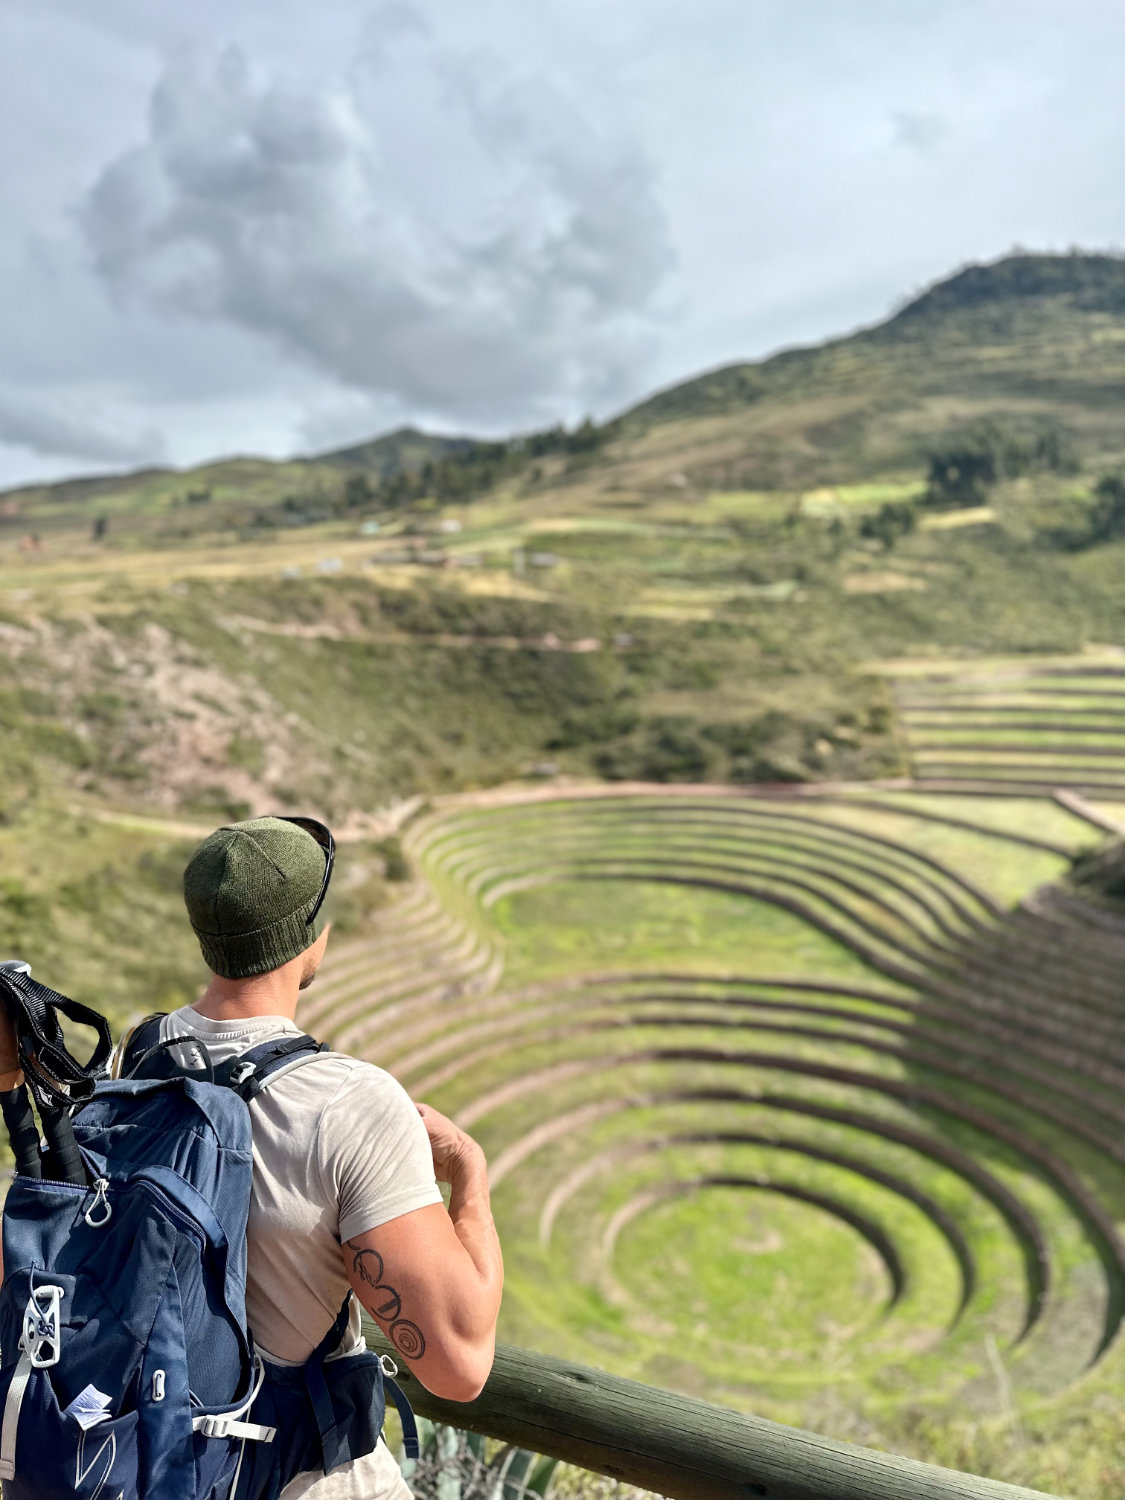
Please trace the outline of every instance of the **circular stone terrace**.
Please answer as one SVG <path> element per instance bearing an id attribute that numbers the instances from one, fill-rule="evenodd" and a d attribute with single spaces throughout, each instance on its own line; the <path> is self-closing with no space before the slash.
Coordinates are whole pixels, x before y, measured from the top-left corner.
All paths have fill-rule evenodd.
<path id="1" fill-rule="evenodd" d="M 310 1030 L 391 1070 L 412 1093 L 455 1115 L 487 1148 L 508 1269 L 503 1338 L 805 1424 L 955 1399 L 985 1414 L 1024 1394 L 1044 1397 L 1120 1376 L 1125 1290 L 1125 1036 L 1118 978 L 1125 969 L 1125 920 L 1060 885 L 1070 855 L 1100 835 L 1050 801 L 875 791 L 787 797 L 669 787 L 617 795 L 451 799 L 410 826 L 404 841 L 415 875 L 379 917 L 376 938 L 334 952 L 301 1017 Z"/>

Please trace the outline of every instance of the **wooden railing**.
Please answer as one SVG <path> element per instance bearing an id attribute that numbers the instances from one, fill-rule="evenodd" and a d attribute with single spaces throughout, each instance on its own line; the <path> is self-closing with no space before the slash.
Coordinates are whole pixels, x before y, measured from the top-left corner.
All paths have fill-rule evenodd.
<path id="1" fill-rule="evenodd" d="M 678 1500 L 905 1500 L 1045 1500 L 1041 1493 L 843 1443 L 517 1347 L 501 1345 L 485 1389 L 473 1403 L 443 1401 L 426 1391 L 398 1357 L 399 1381 L 419 1416 L 506 1441 Z M 395 1357 L 391 1346 L 368 1320 L 365 1330 L 371 1347 Z"/>

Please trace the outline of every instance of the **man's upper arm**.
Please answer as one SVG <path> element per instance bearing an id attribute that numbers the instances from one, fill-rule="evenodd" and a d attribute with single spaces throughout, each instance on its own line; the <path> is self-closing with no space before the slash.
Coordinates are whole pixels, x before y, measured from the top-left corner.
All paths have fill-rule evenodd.
<path id="1" fill-rule="evenodd" d="M 318 1144 L 326 1189 L 337 1197 L 344 1269 L 357 1296 L 426 1386 L 451 1399 L 469 1399 L 482 1384 L 491 1360 L 494 1314 L 484 1321 L 479 1276 L 455 1229 L 435 1180 L 433 1157 L 426 1127 L 405 1090 L 391 1076 L 369 1065 L 358 1066 L 322 1116 Z"/>
<path id="2" fill-rule="evenodd" d="M 479 1279 L 442 1203 L 411 1211 L 349 1240 L 342 1247 L 346 1270 L 356 1295 L 427 1388 L 452 1400 L 472 1400 L 483 1384 L 492 1361 L 495 1314 L 481 1296 Z"/>

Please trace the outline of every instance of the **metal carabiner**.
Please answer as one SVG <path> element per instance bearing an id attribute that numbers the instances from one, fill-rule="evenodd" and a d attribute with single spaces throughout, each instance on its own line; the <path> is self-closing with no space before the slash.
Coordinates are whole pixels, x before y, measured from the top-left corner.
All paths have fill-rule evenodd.
<path id="1" fill-rule="evenodd" d="M 25 1309 L 19 1347 L 27 1356 L 32 1367 L 38 1369 L 50 1368 L 58 1363 L 61 1355 L 61 1324 L 60 1311 L 64 1288 L 53 1284 L 44 1284 L 33 1288 Z"/>
<path id="2" fill-rule="evenodd" d="M 109 1222 L 113 1212 L 112 1206 L 108 1200 L 107 1191 L 110 1183 L 104 1178 L 98 1178 L 95 1182 L 95 1197 L 90 1206 L 83 1215 L 85 1223 L 91 1227 L 102 1227 Z M 104 1211 L 100 1216 L 95 1216 L 100 1204 Z"/>

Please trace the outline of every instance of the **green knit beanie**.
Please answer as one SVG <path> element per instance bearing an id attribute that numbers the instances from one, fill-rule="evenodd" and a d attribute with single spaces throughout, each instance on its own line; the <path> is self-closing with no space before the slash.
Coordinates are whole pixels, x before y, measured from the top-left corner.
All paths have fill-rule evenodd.
<path id="1" fill-rule="evenodd" d="M 232 979 L 245 978 L 277 968 L 311 947 L 324 927 L 320 912 L 313 923 L 306 922 L 321 890 L 325 871 L 325 853 L 310 833 L 277 817 L 262 817 L 221 827 L 198 846 L 184 873 L 184 893 L 190 922 L 199 940 L 204 960 L 214 973 Z"/>

